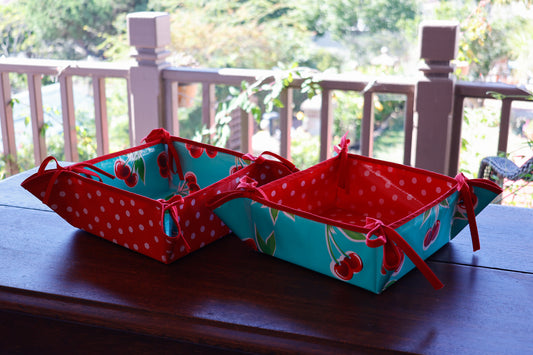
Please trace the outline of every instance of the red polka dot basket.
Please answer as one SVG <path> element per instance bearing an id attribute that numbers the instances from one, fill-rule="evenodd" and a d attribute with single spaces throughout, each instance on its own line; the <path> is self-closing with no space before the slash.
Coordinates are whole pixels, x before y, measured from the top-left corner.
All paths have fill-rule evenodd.
<path id="1" fill-rule="evenodd" d="M 474 250 L 480 249 L 475 216 L 502 191 L 497 185 L 485 179 L 467 179 L 461 174 L 453 178 L 428 171 L 348 153 L 348 139 L 342 139 L 337 156 L 302 171 L 294 173 L 260 186 L 249 178 L 237 185 L 235 189 L 216 196 L 209 202 L 215 212 L 239 237 L 256 250 L 305 267 L 376 293 L 380 293 L 412 269 L 418 268 L 436 289 L 443 286 L 424 260 L 447 243 L 469 223 Z M 242 223 L 242 216 L 250 216 L 249 221 Z"/>
<path id="2" fill-rule="evenodd" d="M 216 240 L 230 232 L 228 227 L 206 206 L 206 201 L 223 192 L 234 189 L 244 176 L 264 184 L 297 170 L 291 163 L 281 158 L 279 162 L 244 154 L 172 136 L 164 129 L 155 129 L 147 136 L 142 145 L 72 165 L 62 166 L 51 156 L 43 161 L 38 171 L 23 182 L 22 186 L 33 194 L 70 224 L 114 243 L 165 263 L 169 263 Z"/>

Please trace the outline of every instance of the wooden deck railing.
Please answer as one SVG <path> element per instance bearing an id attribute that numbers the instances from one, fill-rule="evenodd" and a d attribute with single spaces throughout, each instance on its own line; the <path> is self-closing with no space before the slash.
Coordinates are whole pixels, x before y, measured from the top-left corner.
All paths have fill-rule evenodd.
<path id="1" fill-rule="evenodd" d="M 27 74 L 30 97 L 32 133 L 36 166 L 46 155 L 46 146 L 41 130 L 43 126 L 43 107 L 41 89 L 41 76 L 48 75 L 57 77 L 60 83 L 66 160 L 78 161 L 73 99 L 72 76 L 87 76 L 93 79 L 97 148 L 98 155 L 109 152 L 105 87 L 105 78 L 122 78 L 127 81 L 130 122 L 130 144 L 137 144 L 154 127 L 164 127 L 175 135 L 179 134 L 177 92 L 179 83 L 200 83 L 202 87 L 202 121 L 207 126 L 213 126 L 215 113 L 214 85 L 240 86 L 242 81 L 255 81 L 258 76 L 264 77 L 269 71 L 238 69 L 207 69 L 171 67 L 164 59 L 170 54 L 165 49 L 170 40 L 169 15 L 162 13 L 144 13 L 129 15 L 130 44 L 137 49 L 136 65 L 107 63 L 5 59 L 0 59 L 0 114 L 4 156 L 16 157 L 16 150 L 9 73 Z M 449 74 L 454 70 L 450 62 L 455 57 L 457 25 L 446 23 L 421 26 L 421 58 L 425 61 L 420 69 L 423 76 L 415 80 L 385 79 L 363 80 L 343 74 L 318 76 L 322 91 L 320 143 L 320 160 L 330 157 L 333 123 L 332 92 L 336 90 L 361 92 L 364 99 L 363 119 L 361 125 L 361 154 L 369 156 L 373 154 L 373 101 L 375 93 L 391 93 L 405 95 L 405 135 L 403 163 L 452 175 L 458 171 L 463 103 L 466 97 L 492 98 L 490 92 L 497 92 L 510 97 L 503 100 L 498 151 L 506 152 L 511 102 L 529 93 L 517 87 L 498 83 L 478 83 L 456 82 Z M 280 98 L 286 103 L 280 114 L 281 133 L 280 154 L 290 158 L 292 103 L 292 91 L 299 88 L 300 82 L 296 79 Z M 241 121 L 241 151 L 251 151 L 251 118 L 245 117 Z M 17 173 L 16 163 L 8 159 L 7 168 L 9 174 Z M 432 44 L 441 43 L 436 50 Z"/>

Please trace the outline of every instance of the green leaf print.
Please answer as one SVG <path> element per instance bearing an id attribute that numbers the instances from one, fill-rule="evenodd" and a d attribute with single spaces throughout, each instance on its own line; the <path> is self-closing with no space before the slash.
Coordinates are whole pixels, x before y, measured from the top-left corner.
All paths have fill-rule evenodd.
<path id="1" fill-rule="evenodd" d="M 283 211 L 282 211 L 284 215 L 293 221 L 295 221 L 295 215 L 291 213 Z"/>
<path id="2" fill-rule="evenodd" d="M 279 213 L 279 210 L 271 208 L 269 209 L 273 224 L 275 224 Z"/>
<path id="3" fill-rule="evenodd" d="M 145 169 L 144 160 L 142 157 L 135 160 L 134 161 L 134 169 L 137 173 L 139 176 L 140 179 L 144 184 L 145 180 Z"/>
<path id="4" fill-rule="evenodd" d="M 338 228 L 339 231 L 347 238 L 354 241 L 365 241 L 366 239 L 366 235 L 362 233 L 346 229 Z"/>
<path id="5" fill-rule="evenodd" d="M 422 225 L 425 224 L 429 217 L 430 217 L 431 213 L 431 209 L 429 209 L 424 212 L 423 217 Z"/>
<path id="6" fill-rule="evenodd" d="M 266 254 L 273 255 L 275 251 L 276 245 L 274 233 L 273 231 L 267 238 L 265 243 L 265 241 L 261 236 L 259 232 L 255 226 L 255 231 L 257 243 L 260 250 L 261 251 Z"/>

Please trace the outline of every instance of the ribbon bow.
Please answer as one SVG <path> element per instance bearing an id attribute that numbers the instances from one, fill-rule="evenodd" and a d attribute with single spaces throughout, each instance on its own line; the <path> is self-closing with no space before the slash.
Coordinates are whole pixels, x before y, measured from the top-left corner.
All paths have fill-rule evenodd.
<path id="1" fill-rule="evenodd" d="M 93 177 L 97 178 L 102 183 L 102 178 L 97 173 L 101 174 L 109 178 L 114 179 L 114 176 L 99 168 L 91 164 L 83 162 L 72 165 L 66 167 L 60 166 L 58 162 L 55 157 L 49 156 L 42 162 L 38 171 L 38 175 L 42 175 L 46 170 L 45 169 L 49 162 L 53 160 L 56 164 L 56 168 L 50 180 L 46 189 L 45 194 L 42 201 L 46 205 L 50 197 L 52 189 L 57 179 L 61 173 L 66 172 L 72 172 L 80 174 L 84 174 Z M 95 170 L 93 171 L 87 169 L 89 169 Z"/>
<path id="2" fill-rule="evenodd" d="M 184 180 L 183 170 L 182 169 L 178 153 L 175 148 L 173 144 L 172 137 L 169 132 L 162 128 L 151 130 L 151 132 L 142 140 L 146 143 L 162 142 L 167 145 L 168 149 L 168 153 L 170 157 L 170 169 L 173 174 L 178 173 L 180 180 Z"/>
<path id="3" fill-rule="evenodd" d="M 300 169 L 297 169 L 293 163 L 279 155 L 275 153 L 269 151 L 265 151 L 258 156 L 257 157 L 249 153 L 243 155 L 241 159 L 248 160 L 249 160 L 260 164 L 266 160 L 267 159 L 263 156 L 265 155 L 269 155 L 277 159 L 278 160 L 287 167 L 290 171 L 295 172 L 299 170 Z"/>
<path id="4" fill-rule="evenodd" d="M 338 154 L 340 161 L 338 185 L 341 188 L 345 189 L 348 194 L 349 192 L 347 189 L 348 170 L 347 162 L 346 162 L 348 155 L 348 150 L 350 141 L 347 137 L 347 131 L 341 139 L 339 145 L 334 147 L 334 151 Z"/>
<path id="5" fill-rule="evenodd" d="M 386 225 L 381 221 L 373 218 L 367 217 L 365 226 L 369 231 L 366 236 L 366 246 L 373 248 L 383 246 L 383 265 L 385 269 L 391 271 L 396 270 L 400 265 L 401 259 L 402 250 L 421 272 L 435 289 L 439 289 L 443 287 L 442 283 L 425 262 L 399 234 L 392 228 Z M 375 238 L 371 237 L 375 234 Z"/>
<path id="6" fill-rule="evenodd" d="M 183 234 L 178 220 L 178 205 L 181 205 L 184 201 L 182 195 L 176 195 L 169 200 L 159 199 L 158 202 L 160 202 L 162 208 L 161 219 L 161 225 L 165 234 L 164 225 L 164 221 L 165 213 L 168 211 L 178 230 L 177 237 L 182 239 L 186 248 L 187 252 L 190 252 L 191 248 Z"/>
<path id="7" fill-rule="evenodd" d="M 480 244 L 479 237 L 475 215 L 473 200 L 473 194 L 467 178 L 461 173 L 454 178 L 457 182 L 457 189 L 460 193 L 460 197 L 463 201 L 465 205 L 469 225 L 471 234 L 473 248 L 474 252 L 480 249 Z"/>

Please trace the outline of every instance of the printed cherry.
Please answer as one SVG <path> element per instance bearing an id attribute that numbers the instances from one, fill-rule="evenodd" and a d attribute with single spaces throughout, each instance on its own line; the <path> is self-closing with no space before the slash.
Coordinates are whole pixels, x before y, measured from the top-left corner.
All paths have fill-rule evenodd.
<path id="1" fill-rule="evenodd" d="M 251 238 L 245 238 L 247 239 L 243 239 L 243 241 L 245 244 L 247 246 L 252 249 L 256 251 L 258 251 L 257 245 L 256 245 L 255 241 Z"/>
<path id="2" fill-rule="evenodd" d="M 168 162 L 169 162 L 167 153 L 166 152 L 162 152 L 158 155 L 157 159 L 157 163 L 160 168 L 168 168 Z"/>
<path id="3" fill-rule="evenodd" d="M 210 149 L 206 148 L 206 150 L 205 150 L 208 157 L 213 158 L 217 155 L 217 150 L 213 149 Z"/>
<path id="4" fill-rule="evenodd" d="M 196 191 L 200 190 L 200 188 L 198 184 L 194 182 L 190 183 L 188 183 L 189 191 L 191 193 L 196 192 Z"/>
<path id="5" fill-rule="evenodd" d="M 196 158 L 197 158 L 201 156 L 203 152 L 203 148 L 195 145 L 190 144 L 186 144 L 186 148 L 188 149 L 191 156 L 191 157 Z"/>
<path id="6" fill-rule="evenodd" d="M 170 173 L 168 167 L 160 167 L 159 172 L 160 172 L 160 176 L 164 178 L 166 178 L 170 176 Z"/>
<path id="7" fill-rule="evenodd" d="M 114 165 L 114 170 L 116 177 L 122 180 L 125 180 L 131 173 L 131 168 L 122 160 L 117 160 Z"/>
<path id="8" fill-rule="evenodd" d="M 347 261 L 343 258 L 333 266 L 334 273 L 335 273 L 337 277 L 343 280 L 347 281 L 351 279 L 353 275 L 353 273 Z"/>
<path id="9" fill-rule="evenodd" d="M 353 273 L 357 273 L 361 271 L 363 267 L 363 264 L 361 258 L 356 253 L 352 252 L 348 252 L 347 256 L 345 259 Z"/>
<path id="10" fill-rule="evenodd" d="M 433 226 L 428 230 L 423 241 L 423 249 L 426 250 L 436 239 L 438 235 L 440 228 L 440 222 L 438 219 Z"/>
<path id="11" fill-rule="evenodd" d="M 125 182 L 128 187 L 133 187 L 137 184 L 139 177 L 137 173 L 131 173 L 125 180 Z"/>

